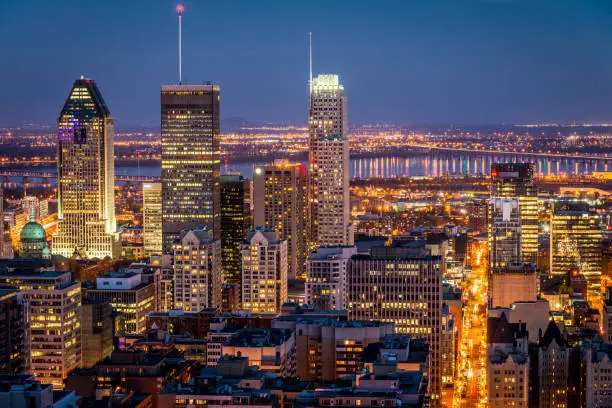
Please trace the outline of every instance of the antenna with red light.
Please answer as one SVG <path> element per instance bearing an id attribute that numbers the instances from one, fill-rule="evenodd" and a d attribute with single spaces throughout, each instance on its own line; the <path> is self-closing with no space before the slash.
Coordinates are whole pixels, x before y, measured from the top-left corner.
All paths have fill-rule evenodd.
<path id="1" fill-rule="evenodd" d="M 182 84 L 182 14 L 184 11 L 184 7 L 181 3 L 176 6 L 176 11 L 178 14 L 178 58 L 179 80 L 179 85 Z"/>

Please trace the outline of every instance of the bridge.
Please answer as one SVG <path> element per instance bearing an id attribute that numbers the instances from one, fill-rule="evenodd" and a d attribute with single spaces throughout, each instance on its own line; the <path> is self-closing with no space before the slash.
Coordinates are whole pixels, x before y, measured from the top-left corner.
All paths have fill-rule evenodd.
<path id="1" fill-rule="evenodd" d="M 518 151 L 505 151 L 481 149 L 469 149 L 461 148 L 441 147 L 424 144 L 409 143 L 403 146 L 427 150 L 428 151 L 436 151 L 451 152 L 457 154 L 464 153 L 484 154 L 493 155 L 529 156 L 548 159 L 563 159 L 583 161 L 595 161 L 612 162 L 612 156 L 582 155 L 577 155 L 557 153 L 522 152 Z"/>
<path id="2" fill-rule="evenodd" d="M 28 182 L 32 179 L 38 180 L 42 180 L 44 184 L 49 184 L 53 180 L 57 179 L 57 174 L 49 172 L 44 172 L 13 170 L 0 170 L 0 178 L 4 184 L 10 183 L 10 179 L 18 178 L 22 180 L 23 183 Z M 126 182 L 136 182 L 140 183 L 149 182 L 160 182 L 160 177 L 139 176 L 115 175 L 115 181 Z"/>

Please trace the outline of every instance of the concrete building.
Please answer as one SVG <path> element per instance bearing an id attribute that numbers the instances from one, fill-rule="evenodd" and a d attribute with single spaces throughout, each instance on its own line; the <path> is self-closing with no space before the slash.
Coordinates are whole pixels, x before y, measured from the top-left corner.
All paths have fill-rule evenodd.
<path id="1" fill-rule="evenodd" d="M 0 374 L 0 405 L 13 408 L 76 408 L 80 406 L 80 398 L 75 393 L 70 391 L 56 390 L 49 384 L 42 384 L 34 379 L 33 375 L 14 375 Z"/>
<path id="2" fill-rule="evenodd" d="M 283 377 L 293 377 L 296 375 L 295 366 L 295 336 L 290 330 L 274 329 L 244 329 L 231 336 L 225 344 L 223 344 L 221 355 L 223 356 L 227 355 L 237 357 L 244 357 L 248 359 L 248 366 L 256 366 L 265 371 L 269 371 L 278 374 Z"/>
<path id="3" fill-rule="evenodd" d="M 162 231 L 162 188 L 161 183 L 143 183 L 143 246 L 144 256 L 148 258 L 157 255 L 161 255 L 163 246 Z"/>
<path id="4" fill-rule="evenodd" d="M 141 333 L 146 330 L 146 315 L 155 310 L 155 302 L 156 288 L 154 282 L 147 282 L 143 281 L 143 274 L 134 272 L 123 272 L 110 272 L 102 277 L 96 279 L 96 288 L 87 290 L 87 297 L 93 300 L 101 300 L 109 303 L 112 307 L 114 311 L 122 313 L 125 321 L 125 333 L 117 333 L 120 334 L 132 334 Z"/>
<path id="5" fill-rule="evenodd" d="M 114 186 L 114 120 L 94 81 L 87 79 L 80 79 L 75 82 L 68 98 L 65 103 L 58 119 L 59 138 L 58 149 L 58 215 L 57 230 L 52 239 L 53 253 L 69 258 L 76 253 L 83 258 L 119 258 L 121 254 L 121 241 L 116 227 Z"/>
<path id="6" fill-rule="evenodd" d="M 488 362 L 487 367 L 488 407 L 505 408 L 509 406 L 525 408 L 529 406 L 530 380 L 530 361 L 528 349 L 528 335 L 525 323 L 509 323 L 504 313 L 499 317 L 489 317 L 487 324 Z"/>
<path id="7" fill-rule="evenodd" d="M 602 256 L 602 231 L 600 225 L 600 216 L 594 211 L 590 211 L 588 203 L 578 200 L 561 200 L 553 203 L 553 210 L 551 219 L 550 262 L 551 274 L 563 275 L 575 267 L 584 275 L 587 281 L 589 295 L 593 296 L 601 290 L 601 274 L 603 269 Z"/>
<path id="8" fill-rule="evenodd" d="M 537 352 L 538 364 L 537 363 L 538 383 L 534 388 L 537 390 L 538 403 L 540 408 L 563 408 L 568 407 L 568 396 L 569 364 L 570 347 L 567 344 L 554 320 L 551 320 L 548 327 L 539 341 L 537 348 Z"/>
<path id="9" fill-rule="evenodd" d="M 393 323 L 385 323 L 378 321 L 342 321 L 328 317 L 311 317 L 295 315 L 277 317 L 273 322 L 273 327 L 293 331 L 295 335 L 296 375 L 303 380 L 327 380 L 332 381 L 357 372 L 363 368 L 362 354 L 365 347 L 372 343 L 379 343 L 385 336 L 394 334 Z"/>
<path id="10" fill-rule="evenodd" d="M 241 244 L 242 264 L 242 308 L 251 312 L 266 312 L 279 313 L 282 305 L 288 298 L 288 286 L 287 271 L 288 267 L 287 254 L 287 241 L 280 240 L 276 232 L 259 227 L 248 233 L 246 240 Z"/>
<path id="11" fill-rule="evenodd" d="M 305 278 L 306 261 L 309 248 L 308 179 L 306 166 L 302 164 L 290 163 L 285 160 L 277 160 L 272 164 L 255 167 L 253 181 L 254 203 L 254 220 L 255 226 L 261 226 L 276 231 L 280 240 L 287 240 L 288 263 L 288 279 Z"/>
<path id="12" fill-rule="evenodd" d="M 112 316 L 113 308 L 108 302 L 101 300 L 97 300 L 85 299 L 82 303 L 81 315 L 82 359 L 82 367 L 87 368 L 91 367 L 112 354 L 113 348 L 114 322 Z"/>
<path id="13" fill-rule="evenodd" d="M 350 209 L 349 186 L 349 148 L 347 134 L 348 128 L 347 121 L 346 98 L 344 94 L 344 87 L 340 84 L 338 75 L 320 75 L 310 81 L 309 138 L 309 144 L 311 219 L 311 234 L 315 246 L 330 245 L 353 245 L 353 233 L 349 224 Z"/>
<path id="14" fill-rule="evenodd" d="M 211 234 L 211 238 L 217 240 L 221 239 L 220 184 L 220 89 L 218 85 L 170 85 L 161 87 L 161 135 L 162 157 L 162 193 L 164 250 L 166 254 L 172 252 L 172 243 L 179 238 L 182 230 L 206 227 Z"/>
<path id="15" fill-rule="evenodd" d="M 28 348 L 26 322 L 27 316 L 26 304 L 21 298 L 19 291 L 15 289 L 0 289 L 0 332 L 2 335 L 0 338 L 0 372 L 8 374 L 23 374 L 26 370 L 26 358 L 29 352 Z"/>
<path id="16" fill-rule="evenodd" d="M 224 282 L 232 284 L 240 284 L 241 278 L 241 261 L 240 244 L 246 238 L 248 231 L 252 230 L 253 219 L 251 209 L 251 204 L 252 184 L 250 180 L 244 179 L 242 175 L 234 174 L 222 175 L 220 179 L 221 187 L 221 231 L 222 263 L 224 278 Z"/>
<path id="17" fill-rule="evenodd" d="M 612 344 L 601 344 L 596 347 L 591 347 L 586 350 L 584 358 L 585 362 L 586 383 L 586 406 L 596 408 L 612 407 Z"/>
<path id="18" fill-rule="evenodd" d="M 520 258 L 513 262 L 517 263 L 533 264 L 537 262 L 538 246 L 538 212 L 537 189 L 535 182 L 535 165 L 532 163 L 491 163 L 491 196 L 493 199 L 500 198 L 508 198 L 517 200 L 519 206 L 520 222 Z"/>
<path id="19" fill-rule="evenodd" d="M 604 342 L 612 344 L 612 288 L 608 288 L 605 300 L 603 301 L 602 314 L 603 338 Z"/>
<path id="20" fill-rule="evenodd" d="M 347 265 L 350 258 L 358 252 L 356 246 L 324 246 L 319 248 L 309 256 L 307 264 L 307 273 L 305 286 L 306 294 L 306 303 L 319 309 L 342 310 L 346 310 L 347 306 L 346 301 L 346 283 Z"/>
<path id="21" fill-rule="evenodd" d="M 179 240 L 173 244 L 174 258 L 174 307 L 187 311 L 199 311 L 205 308 L 212 307 L 221 307 L 221 294 L 223 282 L 223 272 L 221 264 L 221 240 L 212 239 L 208 230 L 204 229 L 196 229 L 184 232 Z"/>
<path id="22" fill-rule="evenodd" d="M 491 268 L 489 275 L 489 303 L 491 308 L 500 307 L 509 307 L 513 303 L 521 301 L 536 301 L 539 293 L 538 286 L 538 276 L 536 273 L 535 265 L 513 264 L 507 264 L 506 266 Z"/>
<path id="23" fill-rule="evenodd" d="M 347 297 L 349 317 L 352 320 L 378 320 L 395 323 L 395 332 L 426 339 L 430 347 L 432 399 L 440 398 L 440 342 L 442 303 L 442 281 L 444 262 L 440 257 L 424 256 L 415 255 L 413 249 L 399 244 L 389 246 L 372 248 L 372 255 L 354 255 L 349 261 L 347 269 Z"/>
<path id="24" fill-rule="evenodd" d="M 54 388 L 63 388 L 63 381 L 67 376 L 69 372 L 81 366 L 81 283 L 72 281 L 70 272 L 59 272 L 37 269 L 14 269 L 0 272 L 0 289 L 20 289 L 20 296 L 27 302 L 28 320 L 28 338 L 25 342 L 29 349 L 29 370 L 42 384 L 52 384 Z"/>

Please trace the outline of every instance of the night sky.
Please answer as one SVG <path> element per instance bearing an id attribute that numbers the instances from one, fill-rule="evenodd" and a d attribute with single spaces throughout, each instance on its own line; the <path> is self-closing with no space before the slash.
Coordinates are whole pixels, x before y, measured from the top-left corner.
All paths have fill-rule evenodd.
<path id="1" fill-rule="evenodd" d="M 383 0 L 270 1 L 258 0 L 186 0 L 183 22 L 183 82 L 193 84 L 209 79 L 221 85 L 222 118 L 239 117 L 254 121 L 307 123 L 308 32 L 313 31 L 314 73 L 339 73 L 348 97 L 349 123 L 443 124 L 521 123 L 539 121 L 612 121 L 612 1 L 466 0 L 437 1 Z M 159 126 L 159 85 L 178 82 L 176 1 L 0 0 L 0 124 L 54 123 L 73 81 L 82 74 L 97 81 L 118 127 Z"/>

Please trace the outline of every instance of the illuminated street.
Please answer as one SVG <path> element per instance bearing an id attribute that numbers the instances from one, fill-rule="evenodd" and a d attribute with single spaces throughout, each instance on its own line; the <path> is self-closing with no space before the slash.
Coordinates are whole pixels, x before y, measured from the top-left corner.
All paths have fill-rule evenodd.
<path id="1" fill-rule="evenodd" d="M 464 282 L 464 319 L 462 332 L 459 341 L 459 354 L 457 364 L 457 374 L 454 394 L 453 407 L 465 407 L 486 406 L 487 396 L 487 379 L 486 358 L 487 354 L 486 331 L 487 255 L 486 243 L 475 243 L 472 254 L 473 270 Z"/>

